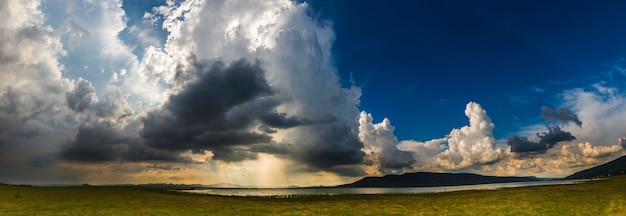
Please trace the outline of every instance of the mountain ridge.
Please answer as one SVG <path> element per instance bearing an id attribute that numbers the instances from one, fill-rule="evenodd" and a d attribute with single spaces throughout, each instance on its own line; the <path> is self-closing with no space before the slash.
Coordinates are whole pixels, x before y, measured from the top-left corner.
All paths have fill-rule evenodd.
<path id="1" fill-rule="evenodd" d="M 532 176 L 491 176 L 468 173 L 450 173 L 428 172 L 416 172 L 414 173 L 406 173 L 398 175 L 372 176 L 363 178 L 352 183 L 340 185 L 336 187 L 421 187 L 444 186 L 452 186 L 499 183 L 537 181 L 546 180 Z M 584 170 L 572 174 L 566 177 L 560 179 L 565 180 L 588 179 L 590 178 L 605 177 L 613 175 L 626 174 L 626 156 L 622 156 L 618 158 L 606 163 Z"/>
<path id="2" fill-rule="evenodd" d="M 574 173 L 564 178 L 569 180 L 580 179 L 585 179 L 603 177 L 607 177 L 613 175 L 617 175 L 626 173 L 626 156 L 622 156 L 609 162 L 587 169 Z"/>
<path id="3" fill-rule="evenodd" d="M 414 173 L 406 173 L 399 175 L 389 175 L 378 177 L 365 177 L 362 179 L 349 184 L 340 185 L 337 187 L 420 187 L 443 186 L 450 186 L 469 185 L 495 183 L 522 182 L 531 181 L 539 181 L 540 179 L 533 176 L 527 176 L 523 177 L 517 176 L 487 176 L 470 173 L 448 173 L 426 172 L 416 172 Z"/>

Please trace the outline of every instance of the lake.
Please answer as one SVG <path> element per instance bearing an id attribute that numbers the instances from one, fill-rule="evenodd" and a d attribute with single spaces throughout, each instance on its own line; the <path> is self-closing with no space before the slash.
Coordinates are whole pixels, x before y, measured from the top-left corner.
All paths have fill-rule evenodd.
<path id="1" fill-rule="evenodd" d="M 180 192 L 212 195 L 229 196 L 250 196 L 269 197 L 286 198 L 294 196 L 319 195 L 323 195 L 358 194 L 402 194 L 425 193 L 433 193 L 457 191 L 470 190 L 494 190 L 504 188 L 532 186 L 547 185 L 574 184 L 584 182 L 590 180 L 551 180 L 547 181 L 516 182 L 506 183 L 500 183 L 454 186 L 420 187 L 383 188 L 367 187 L 369 188 L 213 188 L 186 190 L 179 190 Z"/>

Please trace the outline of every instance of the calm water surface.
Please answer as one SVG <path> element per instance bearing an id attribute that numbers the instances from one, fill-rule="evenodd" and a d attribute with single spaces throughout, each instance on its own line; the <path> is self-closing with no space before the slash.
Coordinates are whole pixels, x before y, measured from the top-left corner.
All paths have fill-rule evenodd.
<path id="1" fill-rule="evenodd" d="M 272 197 L 286 197 L 308 195 L 328 195 L 353 194 L 401 194 L 424 193 L 432 193 L 456 191 L 471 190 L 493 190 L 503 188 L 546 185 L 575 184 L 583 182 L 588 180 L 554 180 L 550 181 L 541 181 L 523 182 L 501 183 L 455 186 L 421 187 L 382 188 L 266 188 L 241 188 L 229 189 L 215 188 L 207 189 L 181 190 L 181 192 L 205 194 L 211 195 L 232 196 L 249 196 Z"/>

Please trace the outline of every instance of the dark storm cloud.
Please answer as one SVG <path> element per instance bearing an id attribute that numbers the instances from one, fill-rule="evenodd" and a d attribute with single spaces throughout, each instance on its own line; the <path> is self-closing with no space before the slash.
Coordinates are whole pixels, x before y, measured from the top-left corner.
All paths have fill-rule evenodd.
<path id="1" fill-rule="evenodd" d="M 264 73 L 258 62 L 252 64 L 244 59 L 233 62 L 228 66 L 220 61 L 214 62 L 192 58 L 190 68 L 178 67 L 177 78 L 195 80 L 186 85 L 178 94 L 172 95 L 162 109 L 150 113 L 143 119 L 144 127 L 140 135 L 146 140 L 148 145 L 159 149 L 172 150 L 192 150 L 197 153 L 204 152 L 201 150 L 214 150 L 214 158 L 226 161 L 238 161 L 248 158 L 255 158 L 255 154 L 235 146 L 270 142 L 270 137 L 268 135 L 252 131 L 256 119 L 268 114 L 278 103 L 266 97 L 272 96 L 272 91 L 264 77 Z"/>
<path id="2" fill-rule="evenodd" d="M 31 89 L 25 88 L 16 88 L 9 86 L 0 92 L 0 147 L 7 145 L 14 145 L 17 140 L 47 135 L 55 129 L 56 125 L 59 130 L 63 129 L 63 122 L 49 122 L 54 107 L 53 103 L 59 100 L 63 100 L 63 96 L 52 89 L 45 89 L 50 91 L 44 93 L 32 92 L 27 92 Z M 0 158 L 1 154 L 7 152 L 0 149 Z M 19 152 L 23 154 L 28 152 Z M 65 106 L 64 102 L 61 106 Z"/>
<path id="3" fill-rule="evenodd" d="M 130 137 L 115 129 L 112 125 L 103 123 L 92 126 L 81 125 L 78 130 L 78 134 L 63 147 L 59 154 L 60 158 L 65 160 L 87 162 L 125 161 L 161 161 L 184 162 L 190 162 L 190 160 L 185 158 L 181 158 L 177 153 L 173 152 L 154 149 L 146 146 L 142 143 L 140 139 Z"/>
<path id="4" fill-rule="evenodd" d="M 381 168 L 388 169 L 399 169 L 411 167 L 411 166 L 415 161 L 412 156 L 409 152 L 401 151 L 393 151 L 386 149 L 381 152 L 381 153 L 379 157 L 380 163 Z"/>
<path id="5" fill-rule="evenodd" d="M 273 113 L 269 113 L 260 117 L 261 122 L 271 127 L 278 128 L 289 128 L 301 125 L 310 124 L 314 123 L 313 122 L 309 120 L 301 118 L 295 117 L 290 117 L 292 118 L 286 117 L 286 115 L 285 114 Z"/>
<path id="6" fill-rule="evenodd" d="M 257 152 L 252 151 L 246 148 L 245 148 L 238 146 L 234 146 L 232 147 L 226 147 L 222 148 L 218 147 L 212 149 L 213 157 L 214 160 L 220 160 L 226 162 L 239 162 L 245 160 L 252 159 L 256 159 L 257 157 Z"/>
<path id="7" fill-rule="evenodd" d="M 264 72 L 260 67 L 259 63 L 251 64 L 243 59 L 232 63 L 227 67 L 221 62 L 211 63 L 207 61 L 195 61 L 190 69 L 200 76 L 195 82 L 187 86 L 184 90 L 177 94 L 170 97 L 166 107 L 166 109 L 176 116 L 178 120 L 185 124 L 194 124 L 204 122 L 211 121 L 214 127 L 235 127 L 238 125 L 232 125 L 224 119 L 226 112 L 235 106 L 262 96 L 270 95 L 272 92 L 264 77 Z M 184 72 L 178 71 L 177 75 Z"/>
<path id="8" fill-rule="evenodd" d="M 19 92 L 15 91 L 10 85 L 0 94 L 0 147 L 9 141 L 9 136 L 8 132 L 12 130 L 17 126 L 21 124 L 19 109 L 18 101 L 21 96 Z"/>
<path id="9" fill-rule="evenodd" d="M 525 136 L 511 136 L 507 141 L 507 145 L 511 146 L 511 152 L 522 153 L 542 153 L 551 148 L 559 142 L 566 141 L 570 141 L 576 139 L 572 134 L 566 131 L 561 130 L 559 126 L 552 126 L 546 125 L 547 132 L 536 133 L 540 141 L 536 142 L 531 141 Z"/>
<path id="10" fill-rule="evenodd" d="M 548 132 L 542 132 L 537 134 L 537 135 L 540 139 L 540 143 L 542 144 L 546 144 L 549 148 L 553 147 L 557 142 L 574 140 L 577 138 L 574 136 L 569 132 L 561 130 L 557 125 L 551 127 L 549 126 L 545 126 L 548 130 Z"/>
<path id="11" fill-rule="evenodd" d="M 99 127 L 80 126 L 76 137 L 69 141 L 68 145 L 64 147 L 60 154 L 62 159 L 77 161 L 87 161 L 96 162 L 117 160 L 126 147 L 127 138 L 120 137 L 109 128 Z"/>
<path id="12" fill-rule="evenodd" d="M 288 117 L 282 113 L 266 113 L 261 115 L 259 120 L 266 125 L 273 128 L 278 128 L 282 129 L 295 127 L 299 126 L 316 124 L 329 123 L 336 121 L 336 119 L 331 116 L 326 117 L 318 120 L 313 120 L 301 117 Z"/>
<path id="13" fill-rule="evenodd" d="M 365 153 L 362 152 L 363 144 L 359 139 L 357 134 L 353 133 L 347 125 L 336 123 L 309 127 L 311 129 L 310 139 L 304 139 L 296 145 L 303 145 L 302 151 L 297 157 L 302 161 L 314 166 L 322 168 L 328 168 L 339 165 L 344 165 L 359 164 L 362 160 Z"/>
<path id="14" fill-rule="evenodd" d="M 582 127 L 582 123 L 579 119 L 577 115 L 573 114 L 569 109 L 565 108 L 556 108 L 556 112 L 555 114 L 554 110 L 548 107 L 542 105 L 541 110 L 541 116 L 547 120 L 557 120 L 562 122 L 563 123 L 574 122 L 578 127 Z"/>
<path id="15" fill-rule="evenodd" d="M 511 152 L 520 153 L 528 153 L 533 154 L 538 153 L 542 153 L 551 148 L 559 142 L 566 141 L 570 141 L 576 139 L 571 133 L 564 131 L 556 125 L 552 126 L 546 124 L 546 128 L 549 132 L 543 132 L 537 133 L 538 142 L 531 141 L 525 136 L 519 136 L 515 135 L 508 138 L 507 143 L 511 148 Z M 582 124 L 577 115 L 573 114 L 568 108 L 557 108 L 556 112 L 552 109 L 543 105 L 541 108 L 541 117 L 545 119 L 546 121 L 555 120 L 559 121 L 563 123 L 573 122 L 581 128 Z"/>
<path id="16" fill-rule="evenodd" d="M 546 150 L 547 146 L 539 143 L 528 140 L 528 137 L 524 136 L 520 136 L 514 135 L 510 137 L 509 137 L 507 141 L 507 145 L 511 146 L 511 152 L 542 152 Z"/>
<path id="17" fill-rule="evenodd" d="M 199 60 L 192 57 L 189 65 L 177 67 L 176 81 L 173 88 L 179 88 L 180 92 L 170 96 L 162 108 L 149 113 L 142 119 L 144 126 L 140 134 L 149 146 L 158 149 L 173 151 L 190 151 L 195 154 L 202 154 L 206 151 L 212 151 L 214 160 L 234 162 L 257 158 L 257 153 L 267 153 L 301 162 L 313 168 L 331 171 L 338 166 L 360 164 L 364 155 L 361 149 L 363 145 L 348 123 L 340 121 L 331 114 L 312 116 L 291 116 L 274 110 L 281 104 L 288 103 L 291 99 L 283 98 L 269 86 L 259 62 L 251 63 L 244 59 L 227 64 L 220 61 Z M 293 143 L 277 143 L 271 139 L 270 134 L 275 133 L 280 129 L 295 129 L 289 132 L 298 134 L 297 140 L 292 140 Z M 352 170 L 347 168 L 338 170 Z"/>
<path id="18" fill-rule="evenodd" d="M 89 81 L 85 80 L 79 78 L 76 82 L 74 89 L 70 92 L 66 93 L 66 100 L 68 107 L 76 112 L 82 112 L 94 103 L 96 102 L 97 98 L 95 93 L 95 89 Z"/>
<path id="19" fill-rule="evenodd" d="M 363 169 L 357 166 L 338 166 L 334 167 L 327 169 L 328 171 L 340 174 L 344 176 L 355 177 L 361 177 L 366 174 L 363 170 Z"/>
<path id="20" fill-rule="evenodd" d="M 344 170 L 354 174 L 353 168 L 337 168 L 336 166 L 361 164 L 365 153 L 361 150 L 364 144 L 359 140 L 358 135 L 353 132 L 350 127 L 343 123 L 338 122 L 332 123 L 325 123 L 306 126 L 298 129 L 299 139 L 293 143 L 268 143 L 251 146 L 250 151 L 268 153 L 290 158 L 296 161 L 299 161 L 310 166 L 314 169 L 321 169 L 345 175 L 353 175 L 348 173 L 338 172 Z"/>
<path id="21" fill-rule="evenodd" d="M 363 144 L 349 126 L 342 122 L 334 122 L 332 123 L 321 123 L 297 128 L 298 139 L 292 143 L 283 142 L 281 143 L 269 143 L 254 145 L 250 147 L 250 151 L 267 153 L 276 155 L 280 157 L 285 157 L 302 163 L 308 165 L 311 172 L 323 170 L 336 173 L 345 176 L 353 176 L 364 175 L 363 170 L 359 167 L 353 165 L 360 165 L 363 161 L 365 154 L 362 150 Z M 391 164 L 385 164 L 395 166 Z"/>

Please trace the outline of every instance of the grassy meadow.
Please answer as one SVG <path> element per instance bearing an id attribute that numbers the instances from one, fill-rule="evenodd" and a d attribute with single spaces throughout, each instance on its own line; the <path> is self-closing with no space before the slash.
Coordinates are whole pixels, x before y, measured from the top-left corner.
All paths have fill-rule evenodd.
<path id="1" fill-rule="evenodd" d="M 441 193 L 417 194 L 353 195 L 319 196 L 309 196 L 289 198 L 231 197 L 179 193 L 160 188 L 124 186 L 70 187 L 40 187 L 0 186 L 0 215 L 626 215 L 626 175 L 574 185 L 559 185 L 526 187 L 495 190 L 465 191 Z"/>

